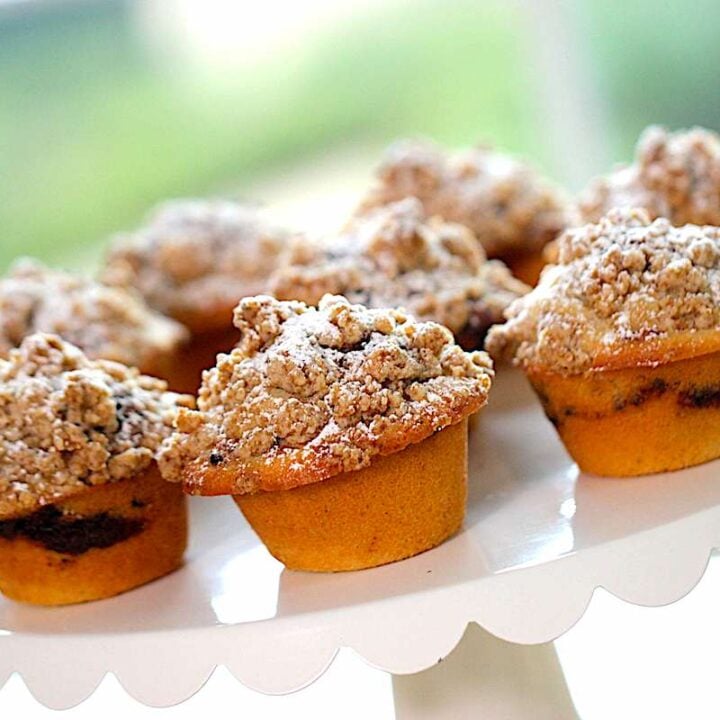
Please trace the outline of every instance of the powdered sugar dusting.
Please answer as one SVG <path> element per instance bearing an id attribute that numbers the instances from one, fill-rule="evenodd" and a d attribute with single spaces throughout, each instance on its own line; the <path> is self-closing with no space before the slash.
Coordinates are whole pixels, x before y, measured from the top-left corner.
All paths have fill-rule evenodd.
<path id="1" fill-rule="evenodd" d="M 415 198 L 409 198 L 377 209 L 353 220 L 343 232 L 320 245 L 298 244 L 287 265 L 276 272 L 269 283 L 272 291 L 277 298 L 316 304 L 325 293 L 342 294 L 351 301 L 375 308 L 403 307 L 419 319 L 438 322 L 448 327 L 465 347 L 478 347 L 488 327 L 502 320 L 504 310 L 511 301 L 530 289 L 515 279 L 501 261 L 489 261 L 469 230 L 461 225 L 427 217 L 420 201 Z"/>
<path id="2" fill-rule="evenodd" d="M 136 293 L 129 290 L 109 287 L 82 276 L 48 268 L 35 261 L 23 260 L 15 264 L 7 276 L 0 280 L 0 356 L 4 357 L 27 336 L 36 332 L 54 333 L 81 348 L 89 357 L 107 359 L 147 369 L 155 365 L 158 359 L 173 353 L 186 339 L 187 332 L 181 325 L 150 309 Z"/>
<path id="3" fill-rule="evenodd" d="M 129 285 L 138 289 L 151 306 L 189 325 L 193 330 L 200 331 L 213 324 L 230 325 L 232 309 L 242 297 L 266 291 L 267 277 L 275 268 L 287 241 L 287 232 L 268 223 L 258 209 L 230 201 L 178 200 L 163 204 L 152 214 L 147 224 L 133 233 L 122 234 L 115 238 L 107 258 L 103 279 L 113 284 Z"/>
<path id="4" fill-rule="evenodd" d="M 19 349 L 11 350 L 9 360 L 0 362 L 0 519 L 26 514 L 40 506 L 77 493 L 89 487 L 133 477 L 148 467 L 153 460 L 160 444 L 171 432 L 174 416 L 179 406 L 191 406 L 192 398 L 167 392 L 165 383 L 113 362 L 88 360 L 79 349 L 53 335 L 33 334 L 24 339 Z"/>
<path id="5" fill-rule="evenodd" d="M 178 431 L 165 446 L 161 458 L 161 468 L 168 479 L 183 479 L 192 492 L 203 492 L 201 468 L 224 463 L 235 468 L 232 492 L 251 492 L 263 487 L 263 479 L 248 470 L 259 459 L 267 466 L 277 459 L 287 458 L 286 472 L 307 473 L 297 484 L 323 478 L 313 475 L 313 462 L 322 461 L 324 476 L 367 466 L 375 456 L 388 451 L 400 432 L 413 431 L 417 441 L 473 412 L 486 402 L 492 376 L 491 362 L 485 352 L 464 353 L 454 342 L 449 331 L 438 324 L 415 322 L 399 310 L 370 310 L 339 297 L 325 296 L 317 309 L 298 302 L 283 302 L 264 296 L 244 299 L 235 311 L 235 322 L 241 333 L 239 345 L 228 355 L 219 356 L 217 367 L 205 373 L 196 411 L 180 411 L 177 422 Z"/>
<path id="6" fill-rule="evenodd" d="M 676 332 L 706 330 L 720 327 L 720 227 L 689 225 L 677 228 L 664 219 L 651 220 L 643 210 L 614 210 L 599 222 L 566 232 L 558 242 L 559 264 L 545 271 L 537 288 L 511 305 L 507 311 L 508 323 L 491 329 L 486 346 L 493 355 L 507 357 L 524 366 L 534 365 L 569 374 L 581 372 L 591 367 L 597 351 L 623 347 L 622 342 L 667 337 Z"/>
<path id="7" fill-rule="evenodd" d="M 613 207 L 643 207 L 652 219 L 664 217 L 674 224 L 720 225 L 720 138 L 716 133 L 700 128 L 672 133 L 658 126 L 651 126 L 645 130 L 638 141 L 633 164 L 619 168 L 606 177 L 595 179 L 579 197 L 579 207 L 585 222 L 596 222 Z"/>
<path id="8" fill-rule="evenodd" d="M 543 179 L 530 167 L 515 159 L 487 148 L 479 147 L 450 155 L 431 142 L 404 140 L 389 147 L 377 172 L 377 181 L 361 206 L 360 212 L 410 196 L 419 198 L 429 215 L 438 215 L 449 221 L 461 223 L 472 231 L 490 256 L 505 258 L 538 250 L 568 225 L 569 203 L 560 189 Z"/>

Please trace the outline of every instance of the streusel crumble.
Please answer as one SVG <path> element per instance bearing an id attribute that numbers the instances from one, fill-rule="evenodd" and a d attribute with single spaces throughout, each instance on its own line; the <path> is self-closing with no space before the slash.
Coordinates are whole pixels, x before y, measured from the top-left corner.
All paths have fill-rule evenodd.
<path id="1" fill-rule="evenodd" d="M 502 258 L 539 250 L 568 225 L 568 202 L 560 190 L 542 178 L 528 166 L 511 157 L 482 146 L 450 155 L 429 141 L 405 141 L 397 142 L 389 148 L 377 172 L 377 182 L 360 208 L 360 212 L 411 196 L 419 198 L 429 215 L 439 215 L 447 220 L 463 224 L 473 232 L 489 256 Z"/>
<path id="2" fill-rule="evenodd" d="M 34 334 L 25 338 L 19 348 L 11 350 L 8 359 L 0 362 L 0 519 L 26 514 L 42 506 L 77 493 L 89 487 L 133 477 L 151 464 L 161 443 L 171 433 L 174 416 L 179 406 L 191 406 L 191 398 L 166 392 L 165 382 L 139 374 L 137 370 L 109 361 L 91 361 L 77 348 L 54 335 Z"/>
<path id="3" fill-rule="evenodd" d="M 461 351 L 446 328 L 434 323 L 416 322 L 399 310 L 367 309 L 339 297 L 325 296 L 317 309 L 298 302 L 284 302 L 265 296 L 241 300 L 235 312 L 235 323 L 242 335 L 239 344 L 230 354 L 219 356 L 217 367 L 206 373 L 198 400 L 198 410 L 180 410 L 177 420 L 177 432 L 165 445 L 159 462 L 166 479 L 183 479 L 187 491 L 212 494 L 212 488 L 203 487 L 203 476 L 211 469 L 231 468 L 232 494 L 297 486 L 368 466 L 374 457 L 400 450 L 467 416 L 485 404 L 493 375 L 491 361 L 485 353 Z"/>
<path id="4" fill-rule="evenodd" d="M 558 241 L 559 263 L 546 272 L 537 288 L 511 305 L 507 310 L 508 323 L 491 329 L 486 345 L 493 356 L 505 356 L 524 366 L 539 366 L 566 374 L 580 373 L 592 367 L 597 356 L 621 352 L 625 343 L 666 337 L 675 332 L 699 332 L 720 327 L 720 228 L 694 225 L 675 227 L 666 219 L 651 220 L 644 210 L 613 210 L 598 223 L 567 231 Z"/>
<path id="5" fill-rule="evenodd" d="M 156 366 L 160 359 L 173 353 L 187 338 L 187 331 L 178 323 L 150 309 L 136 293 L 130 290 L 109 287 L 86 277 L 48 268 L 33 260 L 24 259 L 16 263 L 6 277 L 0 279 L 0 357 L 6 357 L 10 350 L 18 346 L 26 336 L 36 332 L 52 333 L 79 347 L 91 358 L 111 360 L 138 367 L 148 372 Z"/>
<path id="6" fill-rule="evenodd" d="M 132 233 L 121 234 L 115 239 L 109 252 L 103 279 L 111 284 L 129 285 L 138 289 L 152 307 L 187 324 L 195 333 L 211 329 L 213 324 L 230 325 L 233 308 L 241 297 L 265 291 L 266 278 L 275 268 L 286 243 L 287 232 L 266 221 L 258 209 L 231 201 L 179 200 L 163 204 L 153 213 L 145 226 Z"/>
<path id="7" fill-rule="evenodd" d="M 478 348 L 488 327 L 503 320 L 503 311 L 511 301 L 527 292 L 529 288 L 513 277 L 505 265 L 499 261 L 489 261 L 469 230 L 458 224 L 445 222 L 440 217 L 428 218 L 419 199 L 409 198 L 373 210 L 353 220 L 344 231 L 321 246 L 302 243 L 286 265 L 277 271 L 270 281 L 271 292 L 278 298 L 316 304 L 325 293 L 343 295 L 353 302 L 374 308 L 403 307 L 419 320 L 431 320 L 449 327 L 463 347 Z"/>
<path id="8" fill-rule="evenodd" d="M 700 128 L 672 133 L 658 126 L 651 126 L 644 131 L 637 144 L 634 163 L 616 170 L 608 176 L 595 179 L 579 197 L 579 207 L 585 222 L 596 222 L 613 207 L 640 207 L 645 209 L 652 219 L 663 216 L 678 226 L 690 223 L 698 225 L 720 225 L 720 138 L 716 133 Z"/>

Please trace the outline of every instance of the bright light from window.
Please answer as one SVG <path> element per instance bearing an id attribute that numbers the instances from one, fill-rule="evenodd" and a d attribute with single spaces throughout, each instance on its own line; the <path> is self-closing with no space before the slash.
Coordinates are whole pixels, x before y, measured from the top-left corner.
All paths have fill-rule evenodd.
<path id="1" fill-rule="evenodd" d="M 216 66 L 235 66 L 250 65 L 271 57 L 279 51 L 291 51 L 301 48 L 312 33 L 361 13 L 365 13 L 375 5 L 388 5 L 382 0 L 304 0 L 300 3 L 289 0 L 148 0 L 138 4 L 138 15 L 147 32 L 166 42 L 170 35 L 170 41 L 205 64 Z"/>

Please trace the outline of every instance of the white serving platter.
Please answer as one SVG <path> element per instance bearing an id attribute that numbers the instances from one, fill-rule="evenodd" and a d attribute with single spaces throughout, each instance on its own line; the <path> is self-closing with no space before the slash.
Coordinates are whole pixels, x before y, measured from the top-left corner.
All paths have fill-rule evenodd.
<path id="1" fill-rule="evenodd" d="M 465 529 L 440 547 L 408 560 L 372 570 L 332 575 L 288 572 L 268 554 L 229 498 L 191 499 L 192 541 L 185 566 L 175 574 L 117 598 L 82 606 L 48 609 L 25 606 L 0 598 L 0 685 L 17 670 L 40 701 L 55 708 L 70 707 L 91 693 L 108 670 L 115 673 L 130 694 L 149 705 L 168 705 L 185 699 L 199 688 L 217 665 L 225 665 L 243 683 L 262 692 L 283 693 L 301 688 L 323 673 L 340 647 L 351 646 L 371 664 L 395 674 L 415 673 L 430 667 L 449 654 L 472 621 L 502 640 L 524 644 L 541 644 L 560 636 L 582 616 L 595 588 L 602 586 L 627 601 L 651 606 L 673 602 L 689 591 L 703 575 L 711 549 L 720 545 L 720 461 L 684 471 L 628 480 L 602 479 L 579 474 L 520 373 L 501 368 L 488 406 L 470 436 L 470 493 Z"/>

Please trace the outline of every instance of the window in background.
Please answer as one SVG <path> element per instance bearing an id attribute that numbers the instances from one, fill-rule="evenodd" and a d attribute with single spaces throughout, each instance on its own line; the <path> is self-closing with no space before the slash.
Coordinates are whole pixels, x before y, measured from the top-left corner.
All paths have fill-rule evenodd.
<path id="1" fill-rule="evenodd" d="M 466 144 L 484 138 L 514 151 L 533 154 L 542 141 L 530 80 L 526 15 L 518 6 L 492 2 L 435 2 L 343 3 L 343 12 L 315 13 L 325 21 L 272 22 L 268 7 L 282 13 L 281 3 L 272 0 L 260 11 L 255 3 L 107 0 L 100 2 L 26 3 L 0 6 L 0 159 L 7 182 L 0 184 L 0 224 L 3 228 L 0 267 L 19 253 L 36 254 L 49 261 L 74 262 L 110 232 L 133 225 L 150 205 L 164 197 L 221 192 L 246 194 L 251 183 L 304 161 L 309 163 L 351 145 L 368 148 L 367 165 L 372 166 L 379 148 L 397 135 L 428 134 L 448 143 Z M 237 28 L 238 45 L 232 44 L 228 26 Z"/>
<path id="2" fill-rule="evenodd" d="M 594 77 L 606 98 L 611 130 L 612 154 L 614 160 L 626 160 L 630 158 L 633 146 L 641 130 L 650 123 L 664 124 L 674 129 L 701 125 L 720 131 L 720 94 L 718 84 L 718 69 L 720 65 L 720 44 L 717 40 L 720 23 L 720 4 L 714 0 L 701 0 L 691 5 L 675 0 L 660 3 L 653 0 L 636 0 L 619 6 L 600 0 L 583 0 L 578 14 L 580 31 L 591 54 Z"/>
<path id="3" fill-rule="evenodd" d="M 0 2 L 0 227 L 0 272 L 18 254 L 35 254 L 50 262 L 76 263 L 90 260 L 108 234 L 135 225 L 152 204 L 166 197 L 220 193 L 272 201 L 295 194 L 306 210 L 300 222 L 316 220 L 327 211 L 318 198 L 342 185 L 344 176 L 364 179 L 384 145 L 399 136 L 425 134 L 455 146 L 484 141 L 525 156 L 573 190 L 617 160 L 628 159 L 639 131 L 649 122 L 720 127 L 720 97 L 714 88 L 720 48 L 715 39 L 720 7 L 714 0 L 702 0 L 690 15 L 678 0 L 662 4 L 640 0 L 622 8 L 595 0 L 578 3 L 414 0 L 306 0 L 302 3 L 205 0 L 85 0 Z"/>

